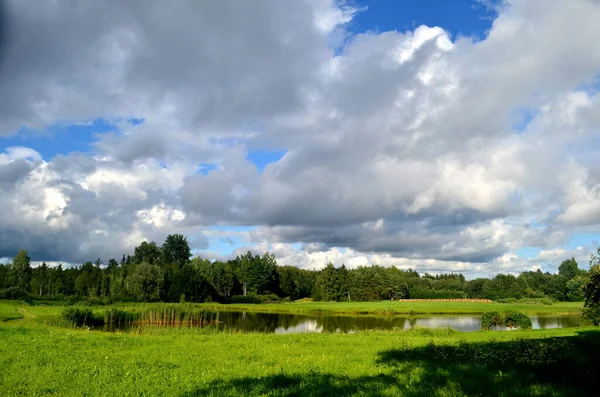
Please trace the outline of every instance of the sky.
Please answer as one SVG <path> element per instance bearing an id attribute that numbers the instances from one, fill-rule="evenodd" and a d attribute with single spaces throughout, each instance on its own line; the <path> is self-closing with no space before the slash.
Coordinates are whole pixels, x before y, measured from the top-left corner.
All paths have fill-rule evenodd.
<path id="1" fill-rule="evenodd" d="M 280 263 L 316 270 L 330 262 L 351 267 L 376 264 L 433 273 L 463 272 L 468 278 L 537 269 L 555 272 L 560 262 L 573 256 L 585 269 L 600 240 L 600 23 L 600 2 L 593 0 L 347 0 L 276 0 L 201 2 L 57 1 L 9 0 L 0 3 L 0 254 L 4 261 L 26 248 L 35 262 L 78 264 L 89 260 L 119 258 L 145 240 L 161 243 L 169 233 L 185 234 L 195 255 L 223 261 L 246 251 L 274 253 Z"/>

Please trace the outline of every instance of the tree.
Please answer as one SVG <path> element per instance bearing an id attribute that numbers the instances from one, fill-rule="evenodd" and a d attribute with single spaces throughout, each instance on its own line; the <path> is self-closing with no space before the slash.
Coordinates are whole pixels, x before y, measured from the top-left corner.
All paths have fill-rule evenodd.
<path id="1" fill-rule="evenodd" d="M 145 263 L 152 264 L 159 264 L 161 257 L 162 253 L 160 248 L 153 241 L 149 243 L 144 241 L 137 247 L 135 247 L 133 260 L 135 264 Z"/>
<path id="2" fill-rule="evenodd" d="M 487 284 L 491 283 L 491 280 L 486 278 L 477 278 L 467 282 L 466 290 L 468 298 L 475 299 L 480 299 L 484 298 L 484 290 L 487 290 L 486 285 Z"/>
<path id="3" fill-rule="evenodd" d="M 277 272 L 277 263 L 274 256 L 270 253 L 266 253 L 261 257 L 257 255 L 254 257 L 249 251 L 246 255 L 249 263 L 246 276 L 247 290 L 253 293 L 261 295 L 264 294 L 277 293 L 279 289 L 279 275 Z"/>
<path id="4" fill-rule="evenodd" d="M 567 290 L 566 295 L 568 300 L 575 302 L 584 300 L 585 287 L 587 282 L 587 277 L 579 275 L 568 281 L 566 285 Z"/>
<path id="5" fill-rule="evenodd" d="M 167 237 L 162 247 L 162 256 L 163 264 L 172 264 L 180 267 L 189 262 L 192 255 L 187 239 L 182 235 L 178 234 L 174 234 Z"/>
<path id="6" fill-rule="evenodd" d="M 234 269 L 236 276 L 242 287 L 243 296 L 247 296 L 249 277 L 250 279 L 250 272 L 252 268 L 254 259 L 251 252 L 249 250 L 245 255 L 239 256 L 235 258 L 232 262 L 232 266 Z"/>
<path id="7" fill-rule="evenodd" d="M 590 320 L 596 325 L 600 324 L 600 246 L 597 250 L 597 255 L 592 254 L 590 261 L 590 268 L 588 273 L 587 282 L 584 288 L 584 295 L 585 299 L 584 308 L 584 316 Z"/>
<path id="8" fill-rule="evenodd" d="M 0 264 L 0 290 L 8 287 L 8 271 L 9 270 L 7 266 L 1 263 Z"/>
<path id="9" fill-rule="evenodd" d="M 107 272 L 112 273 L 116 272 L 117 271 L 119 266 L 117 261 L 114 259 L 110 259 L 107 266 Z"/>
<path id="10" fill-rule="evenodd" d="M 94 265 L 90 262 L 85 262 L 83 265 L 79 274 L 75 280 L 75 291 L 80 295 L 92 297 L 94 296 L 98 296 L 100 291 L 101 286 L 102 274 L 102 270 L 98 267 Z"/>
<path id="11" fill-rule="evenodd" d="M 128 287 L 131 294 L 139 300 L 144 301 L 155 301 L 160 299 L 160 293 L 162 285 L 164 281 L 164 276 L 160 267 L 156 265 L 145 263 L 137 264 L 128 278 Z"/>
<path id="12" fill-rule="evenodd" d="M 44 292 L 49 293 L 49 269 L 46 263 L 44 261 L 43 264 L 32 270 L 31 287 L 33 292 L 39 294 L 37 295 L 42 296 Z"/>
<path id="13" fill-rule="evenodd" d="M 578 265 L 574 258 L 572 258 L 562 262 L 559 267 L 559 275 L 561 275 L 565 277 L 567 281 L 572 279 L 578 275 L 579 273 Z"/>
<path id="14" fill-rule="evenodd" d="M 326 301 L 335 301 L 339 300 L 340 296 L 340 292 L 338 276 L 337 272 L 333 264 L 329 263 L 322 271 L 318 279 L 318 287 L 319 293 L 321 300 Z"/>
<path id="15" fill-rule="evenodd" d="M 25 250 L 20 250 L 14 258 L 10 270 L 10 282 L 12 286 L 20 288 L 24 290 L 28 290 L 30 285 L 32 269 L 31 268 L 31 259 Z"/>

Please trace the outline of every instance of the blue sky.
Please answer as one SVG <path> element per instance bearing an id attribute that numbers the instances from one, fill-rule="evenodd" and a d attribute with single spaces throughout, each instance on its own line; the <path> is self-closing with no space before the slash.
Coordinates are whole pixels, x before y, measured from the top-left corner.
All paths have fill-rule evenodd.
<path id="1" fill-rule="evenodd" d="M 370 31 L 381 32 L 395 30 L 402 32 L 411 31 L 420 25 L 439 26 L 452 34 L 453 38 L 460 36 L 472 36 L 480 38 L 484 37 L 492 22 L 493 13 L 481 3 L 473 0 L 364 0 L 355 2 L 360 7 L 368 7 L 365 11 L 359 13 L 350 25 L 350 30 L 355 33 Z"/>

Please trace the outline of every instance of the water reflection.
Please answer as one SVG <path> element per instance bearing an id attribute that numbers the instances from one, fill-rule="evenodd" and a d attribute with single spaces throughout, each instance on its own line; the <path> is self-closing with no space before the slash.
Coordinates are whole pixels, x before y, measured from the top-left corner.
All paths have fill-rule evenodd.
<path id="1" fill-rule="evenodd" d="M 474 315 L 442 315 L 420 316 L 413 317 L 393 315 L 387 316 L 364 316 L 305 315 L 247 312 L 218 312 L 216 325 L 217 329 L 250 332 L 258 332 L 284 334 L 289 333 L 320 333 L 324 332 L 337 333 L 349 333 L 358 331 L 371 330 L 410 329 L 416 327 L 436 328 L 449 327 L 459 331 L 468 332 L 480 330 L 480 316 Z M 579 314 L 567 314 L 565 315 L 550 315 L 530 316 L 534 329 L 575 327 L 591 325 L 589 321 L 583 320 Z M 506 330 L 506 327 L 499 327 L 498 330 Z"/>
<path id="2" fill-rule="evenodd" d="M 480 330 L 480 316 L 467 315 L 429 316 L 410 317 L 406 316 L 355 316 L 305 315 L 241 312 L 220 312 L 218 319 L 218 328 L 223 329 L 271 333 L 307 333 L 336 332 L 347 333 L 361 330 L 388 329 L 410 329 L 416 327 L 438 328 L 447 327 L 467 332 Z M 584 320 L 577 314 L 569 314 L 567 315 L 554 315 L 530 316 L 534 329 L 576 327 L 592 324 Z"/>

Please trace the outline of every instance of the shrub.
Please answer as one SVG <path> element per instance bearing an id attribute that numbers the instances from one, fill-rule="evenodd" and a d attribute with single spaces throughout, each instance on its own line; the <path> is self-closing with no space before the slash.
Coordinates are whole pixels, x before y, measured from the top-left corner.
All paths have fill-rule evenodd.
<path id="1" fill-rule="evenodd" d="M 481 328 L 488 331 L 491 327 L 503 325 L 505 320 L 503 315 L 500 312 L 494 311 L 490 312 L 486 312 L 482 317 L 480 322 Z"/>
<path id="2" fill-rule="evenodd" d="M 254 304 L 260 304 L 261 300 L 255 295 L 250 295 L 246 296 L 240 295 L 235 295 L 231 297 L 231 303 L 235 303 Z"/>
<path id="3" fill-rule="evenodd" d="M 10 287 L 0 291 L 0 299 L 17 300 L 22 300 L 28 302 L 32 301 L 27 292 L 23 289 L 18 287 Z"/>
<path id="4" fill-rule="evenodd" d="M 588 306 L 584 307 L 583 312 L 583 317 L 587 319 L 593 323 L 595 325 L 599 325 L 600 323 L 600 306 L 598 305 L 594 305 L 592 306 Z"/>
<path id="5" fill-rule="evenodd" d="M 275 294 L 271 294 L 267 295 L 257 295 L 255 296 L 259 299 L 261 303 L 270 302 L 279 302 L 280 300 L 280 298 Z"/>
<path id="6" fill-rule="evenodd" d="M 502 313 L 495 311 L 484 313 L 480 322 L 482 330 L 488 330 L 493 327 L 498 326 L 505 326 L 509 328 L 530 329 L 532 328 L 532 323 L 528 316 L 519 312 L 514 312 Z"/>
<path id="7" fill-rule="evenodd" d="M 508 328 L 531 329 L 532 327 L 532 323 L 529 317 L 523 313 L 519 312 L 510 312 L 505 315 L 505 324 Z"/>

